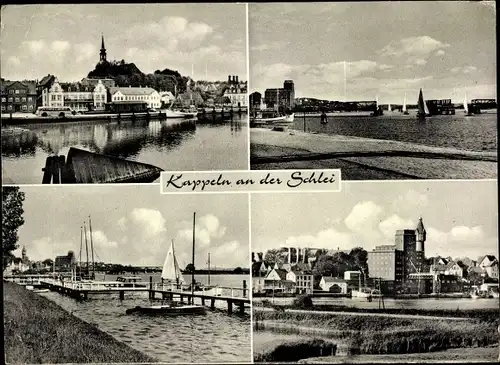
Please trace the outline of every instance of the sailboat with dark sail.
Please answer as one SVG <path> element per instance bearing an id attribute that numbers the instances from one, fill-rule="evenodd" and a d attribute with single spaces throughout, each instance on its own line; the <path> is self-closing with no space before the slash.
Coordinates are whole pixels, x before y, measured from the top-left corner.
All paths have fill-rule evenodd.
<path id="1" fill-rule="evenodd" d="M 424 119 L 430 115 L 428 108 L 424 99 L 422 89 L 420 89 L 418 101 L 418 108 L 417 117 L 420 119 Z"/>

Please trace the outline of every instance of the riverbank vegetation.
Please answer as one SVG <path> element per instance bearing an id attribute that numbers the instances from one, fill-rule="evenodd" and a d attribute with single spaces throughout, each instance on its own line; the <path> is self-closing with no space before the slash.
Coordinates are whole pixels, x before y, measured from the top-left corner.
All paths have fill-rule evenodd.
<path id="1" fill-rule="evenodd" d="M 291 304 L 279 305 L 273 304 L 268 300 L 261 300 L 260 307 L 267 307 L 276 309 L 279 313 L 289 309 L 307 309 L 308 311 L 331 312 L 369 313 L 380 313 L 404 315 L 430 316 L 465 318 L 469 318 L 492 323 L 498 326 L 500 323 L 500 318 L 498 314 L 498 309 L 484 308 L 469 310 L 456 308 L 455 310 L 449 309 L 430 309 L 408 308 L 361 308 L 352 306 L 329 304 L 313 304 L 303 296 L 296 298 Z M 255 308 L 260 304 L 254 303 Z"/>
<path id="2" fill-rule="evenodd" d="M 273 333 L 279 336 L 299 336 L 303 339 L 282 340 L 273 347 L 260 349 L 254 346 L 255 356 L 255 361 L 288 361 L 280 354 L 287 348 L 287 358 L 291 356 L 300 357 L 304 350 L 298 350 L 313 340 L 324 340 L 334 344 L 346 346 L 348 354 L 362 354 L 367 355 L 423 353 L 441 351 L 454 348 L 487 347 L 498 343 L 498 312 L 496 311 L 496 322 L 478 318 L 467 320 L 452 321 L 444 319 L 375 317 L 346 315 L 339 314 L 333 315 L 312 312 L 254 311 L 253 317 L 254 323 L 254 339 L 262 333 Z M 302 356 L 301 359 L 313 356 Z M 316 356 L 329 356 L 325 354 Z"/>
<path id="3" fill-rule="evenodd" d="M 33 293 L 16 284 L 4 282 L 4 342 L 5 358 L 7 363 L 87 363 L 91 362 L 134 363 L 155 362 L 154 359 L 118 341 L 108 334 L 101 331 L 95 326 L 87 323 L 70 314 L 48 299 Z"/>

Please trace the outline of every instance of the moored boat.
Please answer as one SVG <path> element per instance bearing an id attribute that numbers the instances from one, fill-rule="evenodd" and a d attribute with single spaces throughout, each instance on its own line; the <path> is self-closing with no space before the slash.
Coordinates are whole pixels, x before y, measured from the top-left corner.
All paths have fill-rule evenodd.
<path id="1" fill-rule="evenodd" d="M 294 113 L 289 114 L 285 115 L 280 115 L 275 112 L 268 113 L 264 112 L 260 116 L 252 117 L 250 121 L 252 126 L 273 126 L 271 127 L 280 126 L 288 126 L 293 123 L 294 119 Z"/>
<path id="2" fill-rule="evenodd" d="M 373 296 L 372 293 L 372 289 L 368 288 L 361 288 L 358 290 L 352 290 L 351 295 L 352 298 L 368 298 Z"/>
<path id="3" fill-rule="evenodd" d="M 32 292 L 35 293 L 44 293 L 49 292 L 49 289 L 45 289 L 47 288 L 43 289 L 33 289 Z"/>
<path id="4" fill-rule="evenodd" d="M 136 313 L 147 314 L 156 314 L 176 316 L 177 315 L 193 315 L 206 314 L 206 311 L 204 307 L 196 305 L 188 305 L 188 304 L 172 302 L 171 304 L 165 305 L 148 306 L 144 307 L 138 306 L 126 310 L 126 314 L 132 314 Z"/>

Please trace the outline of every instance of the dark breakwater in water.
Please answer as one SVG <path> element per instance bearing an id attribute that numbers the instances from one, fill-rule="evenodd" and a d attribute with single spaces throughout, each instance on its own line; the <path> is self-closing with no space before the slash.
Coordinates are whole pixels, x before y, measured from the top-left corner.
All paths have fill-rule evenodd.
<path id="1" fill-rule="evenodd" d="M 305 120 L 306 132 L 312 132 L 342 135 L 407 142 L 439 147 L 451 147 L 463 150 L 480 151 L 497 151 L 497 114 L 483 114 L 467 117 L 459 113 L 455 115 L 430 117 L 424 122 L 418 121 L 414 115 L 405 116 L 397 112 L 393 112 L 379 117 L 363 116 L 329 116 L 327 125 L 321 125 L 319 116 L 306 116 Z M 304 118 L 300 116 L 295 118 L 293 129 L 304 131 Z"/>

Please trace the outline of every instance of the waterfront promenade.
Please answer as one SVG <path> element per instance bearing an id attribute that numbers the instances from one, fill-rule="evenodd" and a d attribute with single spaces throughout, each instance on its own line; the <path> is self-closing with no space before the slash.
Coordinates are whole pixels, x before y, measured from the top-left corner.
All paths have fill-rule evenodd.
<path id="1" fill-rule="evenodd" d="M 282 132 L 261 128 L 255 128 L 250 131 L 251 149 L 251 169 L 342 168 L 342 178 L 347 180 L 370 179 L 464 179 L 497 178 L 497 152 L 476 152 L 444 147 L 434 147 L 404 142 L 337 135 L 333 135 L 306 133 L 293 130 Z"/>

